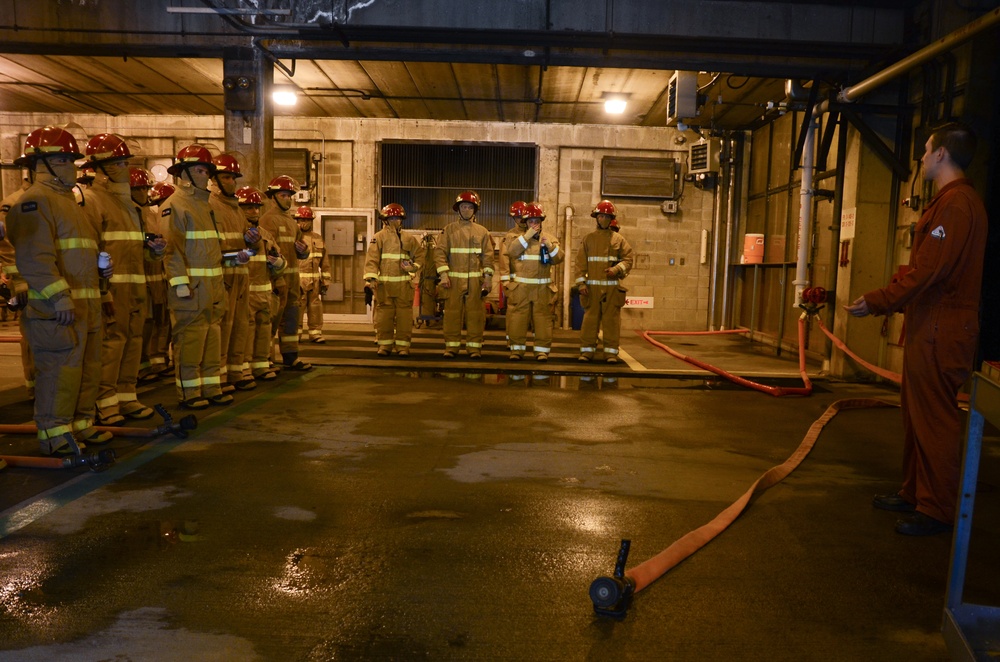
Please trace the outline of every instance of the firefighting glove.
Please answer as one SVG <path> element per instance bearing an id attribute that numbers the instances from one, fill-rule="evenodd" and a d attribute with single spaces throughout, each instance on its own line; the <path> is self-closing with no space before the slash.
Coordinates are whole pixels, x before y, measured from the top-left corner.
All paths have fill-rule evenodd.
<path id="1" fill-rule="evenodd" d="M 188 285 L 184 284 L 181 284 L 176 286 L 175 294 L 180 298 L 190 298 L 192 294 L 190 289 Z"/>
<path id="2" fill-rule="evenodd" d="M 152 250 L 155 255 L 159 256 L 163 254 L 167 245 L 167 243 L 165 239 L 161 237 L 158 237 L 152 240 L 147 241 L 147 246 Z"/>
<path id="3" fill-rule="evenodd" d="M 527 230 L 523 234 L 524 240 L 528 241 L 535 237 L 538 233 L 539 229 L 528 224 Z"/>
<path id="4" fill-rule="evenodd" d="M 451 289 L 451 283 L 450 278 L 447 272 L 441 272 L 440 277 L 439 285 L 446 289 Z"/>
<path id="5" fill-rule="evenodd" d="M 589 293 L 588 286 L 587 288 L 586 284 L 581 283 L 578 288 L 578 291 L 581 296 L 587 296 Z"/>
<path id="6" fill-rule="evenodd" d="M 70 309 L 68 310 L 60 310 L 55 312 L 55 320 L 59 326 L 67 326 L 71 324 L 75 321 L 75 309 Z"/>
<path id="7" fill-rule="evenodd" d="M 309 257 L 308 247 L 305 243 L 300 241 L 296 241 L 294 245 L 296 254 L 299 259 L 305 259 Z"/>
<path id="8" fill-rule="evenodd" d="M 106 268 L 102 269 L 99 268 L 99 273 L 102 278 L 110 279 L 113 275 L 114 271 L 114 264 L 113 259 L 109 257 L 108 260 L 108 265 Z"/>
<path id="9" fill-rule="evenodd" d="M 487 292 L 492 292 L 492 275 L 485 275 L 482 282 L 482 289 Z"/>

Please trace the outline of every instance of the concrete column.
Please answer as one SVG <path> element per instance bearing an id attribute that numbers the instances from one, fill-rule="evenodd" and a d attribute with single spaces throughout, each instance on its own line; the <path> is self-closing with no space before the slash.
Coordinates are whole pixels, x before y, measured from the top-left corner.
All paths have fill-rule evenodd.
<path id="1" fill-rule="evenodd" d="M 273 83 L 273 65 L 260 53 L 251 48 L 239 47 L 226 50 L 223 62 L 224 86 L 226 90 L 226 103 L 224 113 L 225 149 L 239 160 L 244 176 L 240 181 L 240 185 L 252 185 L 263 191 L 269 180 L 271 165 L 273 161 L 273 138 L 274 120 L 270 96 Z"/>
<path id="2" fill-rule="evenodd" d="M 835 304 L 836 310 L 833 332 L 847 343 L 848 347 L 866 361 L 895 370 L 899 369 L 899 357 L 893 356 L 888 343 L 897 343 L 900 319 L 894 319 L 888 329 L 888 335 L 882 335 L 884 317 L 853 318 L 841 308 L 868 291 L 885 285 L 894 269 L 887 265 L 887 248 L 891 242 L 904 240 L 906 231 L 897 231 L 895 205 L 889 198 L 892 187 L 892 173 L 870 148 L 864 145 L 858 133 L 850 129 L 844 179 L 843 210 L 848 213 L 854 209 L 855 233 L 847 250 L 848 266 L 839 266 Z M 856 375 L 871 375 L 836 349 L 831 360 L 831 373 L 837 377 L 849 378 Z M 901 260 L 901 245 L 892 252 Z"/>

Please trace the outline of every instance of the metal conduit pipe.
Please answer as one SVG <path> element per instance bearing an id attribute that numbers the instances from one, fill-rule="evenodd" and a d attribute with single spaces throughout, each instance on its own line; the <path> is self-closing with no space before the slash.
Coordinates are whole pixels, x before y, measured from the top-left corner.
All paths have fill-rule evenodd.
<path id="1" fill-rule="evenodd" d="M 723 171 L 720 177 L 720 185 L 716 186 L 713 201 L 712 236 L 713 251 L 709 262 L 710 274 L 708 300 L 709 304 L 707 326 L 708 330 L 715 330 L 716 303 L 719 273 L 720 233 L 723 215 L 723 206 L 727 199 L 723 197 L 723 187 L 721 183 L 726 177 L 729 160 L 724 157 L 730 149 L 723 149 Z M 733 195 L 732 187 L 728 191 L 729 196 Z M 706 254 L 703 247 L 702 255 Z M 703 245 L 705 240 L 703 235 Z"/>
<path id="2" fill-rule="evenodd" d="M 808 273 L 808 259 L 811 242 L 813 183 L 814 167 L 815 137 L 819 127 L 818 116 L 814 114 L 808 126 L 802 128 L 806 133 L 803 151 L 798 232 L 796 275 L 793 284 L 795 288 L 795 296 L 794 305 L 798 306 L 802 301 L 802 292 L 809 286 Z"/>
<path id="3" fill-rule="evenodd" d="M 574 284 L 571 279 L 573 262 L 571 250 L 572 234 L 572 227 L 574 215 L 574 209 L 570 206 L 566 206 L 564 210 L 565 219 L 564 226 L 563 248 L 566 252 L 563 262 L 563 290 L 564 294 L 562 303 L 563 313 L 563 321 L 562 328 L 565 330 L 572 328 L 571 311 L 571 299 L 569 292 Z"/>
<path id="4" fill-rule="evenodd" d="M 838 101 L 845 102 L 851 102 L 876 89 L 891 80 L 943 52 L 950 50 L 959 44 L 971 38 L 980 32 L 1000 23 L 1000 8 L 997 8 L 894 64 L 855 85 L 841 91 L 838 95 Z"/>
<path id="5" fill-rule="evenodd" d="M 727 161 L 729 169 L 728 174 L 728 182 L 729 194 L 727 200 L 724 229 L 725 239 L 725 248 L 721 257 L 723 265 L 722 275 L 723 274 L 722 308 L 719 328 L 725 330 L 730 319 L 730 315 L 732 308 L 730 300 L 731 292 L 732 270 L 730 266 L 733 256 L 733 242 L 736 223 L 736 163 L 743 163 L 743 155 L 736 152 L 743 148 L 743 142 L 731 135 L 728 140 L 727 148 L 728 154 Z"/>
<path id="6" fill-rule="evenodd" d="M 1000 7 L 978 18 L 862 81 L 838 92 L 837 102 L 850 103 L 942 53 L 952 49 L 983 31 L 1000 24 Z M 811 242 L 811 207 L 813 191 L 813 156 L 815 141 L 815 130 L 818 126 L 818 118 L 829 111 L 829 100 L 823 100 L 813 107 L 811 124 L 803 149 L 803 173 L 801 183 L 801 204 L 799 228 L 799 241 L 795 284 L 796 290 L 796 306 L 801 302 L 801 292 L 809 284 L 806 279 L 808 252 L 808 247 Z"/>

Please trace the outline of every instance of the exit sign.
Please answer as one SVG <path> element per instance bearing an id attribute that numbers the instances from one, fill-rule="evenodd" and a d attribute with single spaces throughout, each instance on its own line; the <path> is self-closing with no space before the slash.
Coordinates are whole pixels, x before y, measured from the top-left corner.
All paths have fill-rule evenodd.
<path id="1" fill-rule="evenodd" d="M 625 308 L 645 308 L 652 309 L 654 305 L 652 297 L 627 297 L 626 299 Z"/>

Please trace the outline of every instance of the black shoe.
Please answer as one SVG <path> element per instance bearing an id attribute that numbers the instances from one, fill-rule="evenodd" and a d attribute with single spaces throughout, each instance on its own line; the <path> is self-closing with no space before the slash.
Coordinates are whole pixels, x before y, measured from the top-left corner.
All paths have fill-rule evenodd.
<path id="1" fill-rule="evenodd" d="M 952 525 L 942 522 L 923 513 L 915 512 L 905 519 L 898 520 L 895 526 L 895 531 L 900 534 L 911 536 L 929 536 L 952 531 Z"/>
<path id="2" fill-rule="evenodd" d="M 889 494 L 885 495 L 876 495 L 873 499 L 872 503 L 873 507 L 887 511 L 900 512 L 914 512 L 916 506 L 897 494 Z"/>

